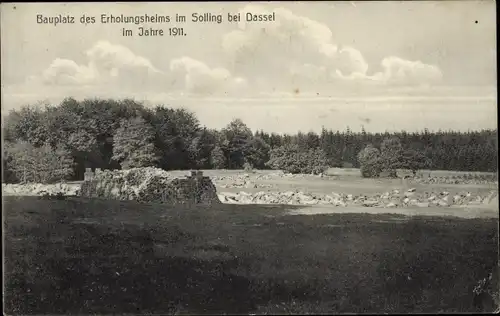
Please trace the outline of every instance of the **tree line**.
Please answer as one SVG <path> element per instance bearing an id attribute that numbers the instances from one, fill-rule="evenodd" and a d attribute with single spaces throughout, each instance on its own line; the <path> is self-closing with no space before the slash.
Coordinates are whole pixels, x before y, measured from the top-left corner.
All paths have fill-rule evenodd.
<path id="1" fill-rule="evenodd" d="M 57 105 L 43 107 L 27 106 L 12 111 L 5 117 L 2 131 L 4 142 L 2 159 L 4 181 L 54 181 L 58 178 L 81 179 L 86 168 L 114 169 L 153 166 L 168 170 L 203 169 L 282 169 L 292 172 L 321 172 L 328 167 L 360 167 L 363 161 L 365 150 L 386 161 L 386 157 L 373 153 L 396 141 L 402 161 L 419 160 L 418 168 L 425 165 L 428 169 L 497 172 L 497 130 L 459 132 L 455 131 L 378 133 L 343 131 L 322 129 L 321 133 L 309 132 L 299 132 L 295 135 L 270 133 L 261 130 L 253 132 L 239 119 L 233 119 L 223 130 L 210 129 L 202 125 L 195 114 L 185 109 L 175 109 L 164 106 L 146 107 L 142 103 L 128 99 L 121 100 L 89 99 L 81 101 L 69 98 Z"/>

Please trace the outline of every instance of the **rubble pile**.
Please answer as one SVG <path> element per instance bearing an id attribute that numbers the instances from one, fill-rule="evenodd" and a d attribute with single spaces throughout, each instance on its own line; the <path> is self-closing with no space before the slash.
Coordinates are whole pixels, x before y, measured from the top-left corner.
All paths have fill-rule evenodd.
<path id="1" fill-rule="evenodd" d="M 326 194 L 306 193 L 300 191 L 276 192 L 258 192 L 254 194 L 245 192 L 233 193 L 222 193 L 218 195 L 220 200 L 224 203 L 247 204 L 278 204 L 301 205 L 329 205 L 345 207 L 350 206 L 379 207 L 389 208 L 394 207 L 444 207 L 464 205 L 474 205 L 489 204 L 495 198 L 498 204 L 498 191 L 492 191 L 486 195 L 474 195 L 469 192 L 463 192 L 453 195 L 448 192 L 429 192 L 417 193 L 415 189 L 410 189 L 405 192 L 394 190 L 382 194 L 368 195 L 357 195 L 337 193 Z"/>
<path id="2" fill-rule="evenodd" d="M 107 170 L 96 174 L 91 179 L 83 181 L 80 192 L 80 196 L 91 198 L 102 198 L 120 200 L 135 200 L 140 202 L 149 203 L 151 202 L 173 204 L 205 204 L 220 203 L 217 197 L 215 186 L 209 178 L 204 176 L 199 172 L 192 172 L 191 176 L 181 177 L 174 177 L 167 172 L 161 169 L 148 167 L 150 168 L 137 168 L 126 170 L 115 170 L 111 171 Z"/>
<path id="3" fill-rule="evenodd" d="M 127 170 L 105 170 L 86 180 L 82 183 L 81 190 L 81 196 L 88 197 L 93 197 L 122 200 L 138 200 L 140 195 L 143 198 L 155 193 L 156 189 L 160 186 L 166 186 L 171 179 L 169 174 L 161 169 L 151 168 L 139 168 Z"/>
<path id="4" fill-rule="evenodd" d="M 2 194 L 7 195 L 30 196 L 57 195 L 61 194 L 67 196 L 74 196 L 78 195 L 80 189 L 80 185 L 62 183 L 52 184 L 41 184 L 37 183 L 19 184 L 8 184 L 2 183 Z"/>
<path id="5" fill-rule="evenodd" d="M 498 177 L 491 175 L 483 175 L 479 176 L 461 176 L 441 177 L 437 177 L 421 178 L 417 177 L 413 178 L 410 178 L 410 182 L 422 184 L 485 184 L 498 183 Z"/>
<path id="6" fill-rule="evenodd" d="M 215 176 L 211 177 L 214 182 L 228 182 L 226 183 L 219 184 L 219 187 L 224 188 L 271 188 L 275 187 L 275 185 L 263 183 L 259 183 L 252 181 L 249 174 L 245 173 L 245 174 L 229 176 Z M 267 180 L 272 179 L 270 175 L 257 175 L 255 180 L 263 180 L 261 179 Z"/>
<path id="7" fill-rule="evenodd" d="M 212 176 L 211 178 L 217 181 L 236 181 L 240 182 L 246 180 L 248 181 L 252 176 L 257 180 L 272 180 L 278 178 L 293 178 L 316 177 L 320 177 L 321 175 L 298 174 L 286 173 L 281 171 L 272 172 L 263 174 L 255 174 L 251 175 L 247 173 L 232 175 L 226 175 Z"/>

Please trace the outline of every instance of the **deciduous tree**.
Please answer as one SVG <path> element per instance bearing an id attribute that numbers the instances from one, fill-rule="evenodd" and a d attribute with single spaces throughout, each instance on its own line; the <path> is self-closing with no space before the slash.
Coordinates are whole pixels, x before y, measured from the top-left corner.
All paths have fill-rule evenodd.
<path id="1" fill-rule="evenodd" d="M 122 121 L 114 136 L 113 149 L 113 159 L 119 162 L 122 168 L 126 169 L 142 167 L 156 166 L 159 160 L 159 156 L 154 144 L 154 129 L 149 125 L 140 117 L 136 117 L 131 119 Z"/>

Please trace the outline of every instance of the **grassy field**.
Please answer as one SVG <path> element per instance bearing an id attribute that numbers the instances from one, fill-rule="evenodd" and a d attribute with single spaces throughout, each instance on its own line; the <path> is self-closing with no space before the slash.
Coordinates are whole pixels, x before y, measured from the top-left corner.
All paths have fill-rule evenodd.
<path id="1" fill-rule="evenodd" d="M 472 302 L 472 287 L 498 265 L 498 219 L 471 219 L 424 217 L 405 218 L 397 215 L 338 214 L 334 215 L 290 216 L 285 213 L 298 208 L 293 206 L 225 205 L 184 209 L 124 202 L 72 198 L 65 201 L 38 200 L 34 197 L 5 197 L 4 202 L 5 314 L 104 314 L 239 313 L 248 314 L 319 313 L 468 312 L 477 311 Z M 483 311 L 491 311 L 494 306 L 489 306 Z"/>

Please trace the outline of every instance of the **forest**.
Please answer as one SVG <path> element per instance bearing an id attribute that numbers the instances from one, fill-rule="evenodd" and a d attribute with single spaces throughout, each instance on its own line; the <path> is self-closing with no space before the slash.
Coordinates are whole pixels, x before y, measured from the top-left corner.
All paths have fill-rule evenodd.
<path id="1" fill-rule="evenodd" d="M 128 99 L 119 100 L 87 99 L 80 101 L 68 98 L 56 105 L 38 106 L 28 105 L 10 112 L 4 117 L 2 129 L 3 139 L 3 182 L 45 182 L 83 179 L 84 168 L 119 169 L 148 166 L 153 166 L 168 170 L 207 169 L 279 169 L 299 173 L 309 172 L 318 173 L 329 167 L 360 167 L 373 161 L 372 156 L 386 164 L 390 160 L 393 168 L 424 168 L 434 170 L 474 171 L 497 172 L 497 130 L 466 131 L 429 131 L 368 133 L 364 129 L 360 132 L 345 131 L 323 128 L 319 134 L 312 131 L 299 131 L 294 135 L 270 133 L 262 130 L 252 131 L 241 119 L 235 119 L 219 130 L 206 128 L 198 119 L 195 114 L 185 109 L 176 109 L 161 105 L 147 107 L 143 103 Z M 368 173 L 364 176 L 375 176 L 379 173 Z M 391 155 L 378 155 L 377 151 Z"/>

